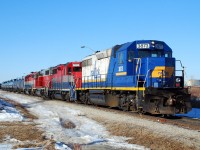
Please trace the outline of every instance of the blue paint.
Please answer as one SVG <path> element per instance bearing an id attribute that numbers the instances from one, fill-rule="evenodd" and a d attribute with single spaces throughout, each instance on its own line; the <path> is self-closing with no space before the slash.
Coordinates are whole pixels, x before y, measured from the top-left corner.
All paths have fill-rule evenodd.
<path id="1" fill-rule="evenodd" d="M 192 108 L 192 110 L 186 114 L 178 114 L 175 116 L 180 116 L 192 118 L 196 118 L 200 119 L 200 108 Z"/>
<path id="2" fill-rule="evenodd" d="M 107 80 L 110 80 L 110 77 L 112 78 L 112 87 L 136 87 L 138 86 L 137 80 L 141 81 L 141 84 L 145 83 L 144 87 L 152 87 L 151 83 L 157 83 L 157 87 L 162 87 L 163 83 L 164 83 L 166 87 L 174 87 L 174 76 L 173 74 L 170 78 L 166 77 L 162 80 L 162 84 L 160 79 L 159 77 L 151 78 L 151 74 L 153 70 L 154 70 L 156 66 L 163 66 L 175 68 L 175 58 L 171 57 L 172 50 L 165 42 L 152 40 L 138 40 L 140 41 L 136 41 L 127 43 L 121 45 L 117 45 L 112 48 L 112 53 L 109 66 L 108 73 L 109 75 L 113 75 L 107 77 Z M 129 59 L 129 55 L 131 51 L 133 55 L 133 58 Z M 123 72 L 127 73 L 124 75 L 116 75 Z M 154 52 L 156 56 L 153 56 Z M 141 87 L 144 85 L 139 85 Z M 165 55 L 168 54 L 168 57 Z"/>

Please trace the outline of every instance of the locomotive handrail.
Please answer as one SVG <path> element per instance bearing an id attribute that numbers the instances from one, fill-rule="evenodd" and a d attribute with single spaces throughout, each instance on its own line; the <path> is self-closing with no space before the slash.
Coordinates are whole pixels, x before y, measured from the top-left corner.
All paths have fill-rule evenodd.
<path id="1" fill-rule="evenodd" d="M 176 62 L 180 62 L 180 64 L 182 68 L 182 70 L 174 70 L 177 71 L 182 71 L 182 75 L 184 78 L 185 68 L 182 64 L 181 60 L 176 60 Z"/>
<path id="2" fill-rule="evenodd" d="M 86 76 L 82 76 L 83 85 L 82 86 L 83 88 L 92 87 L 97 87 L 95 88 L 100 87 L 108 87 L 108 86 L 112 87 L 112 80 L 108 81 L 110 80 L 106 80 L 110 78 L 108 77 L 113 74 L 99 74 L 97 78 L 97 75 Z M 105 78 L 105 82 L 103 79 Z M 90 87 L 89 85 L 90 83 Z M 103 77 L 104 75 L 104 78 Z"/>
<path id="3" fill-rule="evenodd" d="M 137 73 L 137 88 L 139 83 L 140 70 L 141 71 L 141 64 L 143 64 L 141 63 L 141 58 L 134 58 L 135 60 L 137 60 L 136 73 Z M 138 69 L 138 64 L 139 64 L 139 69 Z M 138 71 L 139 70 L 139 71 Z M 138 73 L 137 73 L 138 72 Z"/>
<path id="4" fill-rule="evenodd" d="M 146 74 L 145 79 L 143 84 L 143 88 L 144 87 L 147 80 L 147 77 L 149 73 L 151 70 L 152 69 L 149 69 Z"/>
<path id="5" fill-rule="evenodd" d="M 177 71 L 178 73 L 178 71 L 181 72 L 182 72 L 183 81 L 183 85 L 184 87 L 184 82 L 185 78 L 184 80 L 185 76 L 185 68 L 182 64 L 181 60 L 176 60 L 176 62 L 180 62 L 180 64 L 183 70 L 175 70 L 175 75 Z"/>
<path id="6" fill-rule="evenodd" d="M 180 62 L 181 67 L 184 69 L 185 68 L 182 64 L 181 60 L 177 60 L 175 61 Z"/>

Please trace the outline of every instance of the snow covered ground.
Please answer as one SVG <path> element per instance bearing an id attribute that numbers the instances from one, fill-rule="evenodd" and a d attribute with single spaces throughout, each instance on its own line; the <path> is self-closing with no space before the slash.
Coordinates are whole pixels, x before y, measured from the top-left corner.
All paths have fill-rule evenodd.
<path id="1" fill-rule="evenodd" d="M 39 119 L 34 120 L 38 125 L 38 127 L 45 131 L 47 138 L 52 139 L 52 138 L 56 141 L 55 148 L 64 150 L 65 149 L 70 149 L 71 145 L 77 144 L 81 145 L 82 149 L 134 149 L 138 150 L 145 149 L 144 147 L 139 145 L 129 144 L 125 141 L 128 139 L 124 137 L 112 136 L 110 135 L 103 126 L 92 120 L 87 118 L 87 116 L 83 113 L 81 111 L 69 108 L 63 105 L 49 105 L 50 104 L 40 98 L 36 97 L 31 97 L 23 95 L 11 93 L 3 92 L 5 91 L 0 91 L 0 97 L 7 98 L 20 103 L 26 107 L 30 112 L 36 115 Z M 10 121 L 22 121 L 23 118 L 16 109 L 12 107 L 12 105 L 6 103 L 1 100 L 0 103 L 0 108 L 2 108 L 0 115 L 0 121 L 6 121 L 6 119 Z M 73 128 L 65 128 L 61 125 L 65 122 L 71 122 L 76 126 Z M 9 115 L 10 119 L 7 119 Z"/>
<path id="2" fill-rule="evenodd" d="M 14 108 L 12 104 L 6 102 L 0 99 L 0 121 L 11 121 L 9 122 L 16 121 L 21 121 L 23 120 L 23 116 L 19 113 L 19 111 Z"/>

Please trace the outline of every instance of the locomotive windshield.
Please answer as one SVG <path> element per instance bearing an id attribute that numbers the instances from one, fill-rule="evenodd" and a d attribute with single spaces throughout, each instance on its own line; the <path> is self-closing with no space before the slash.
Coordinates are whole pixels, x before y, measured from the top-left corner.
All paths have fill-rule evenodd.
<path id="1" fill-rule="evenodd" d="M 163 51 L 158 50 L 154 51 L 144 50 L 139 50 L 138 52 L 138 56 L 139 58 L 150 57 L 171 57 L 171 52 L 167 52 L 163 53 Z"/>

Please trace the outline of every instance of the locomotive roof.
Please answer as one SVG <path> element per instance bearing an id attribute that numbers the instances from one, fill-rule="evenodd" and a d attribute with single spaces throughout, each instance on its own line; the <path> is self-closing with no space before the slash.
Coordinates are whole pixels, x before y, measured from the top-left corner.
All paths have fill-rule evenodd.
<path id="1" fill-rule="evenodd" d="M 143 49 L 141 48 L 137 48 L 137 46 L 141 44 L 141 45 L 144 44 L 149 44 L 150 46 L 148 50 L 156 50 L 151 46 L 154 45 L 158 44 L 163 46 L 163 50 L 166 51 L 172 51 L 172 50 L 165 42 L 156 40 L 138 40 L 136 41 L 130 42 L 122 44 L 118 50 L 122 50 L 131 48 L 136 49 Z"/>
<path id="2" fill-rule="evenodd" d="M 172 50 L 165 42 L 156 40 L 135 40 L 137 41 L 129 42 L 119 45 L 116 45 L 111 48 L 112 49 L 116 51 L 118 51 L 131 48 L 136 49 L 137 49 L 137 44 L 151 44 L 152 46 L 152 43 L 157 44 L 162 44 L 163 46 L 163 50 L 166 51 L 172 51 Z M 97 54 L 108 50 L 110 49 L 105 49 L 107 50 L 98 51 L 93 54 L 87 56 L 81 61 L 89 59 L 95 56 Z M 151 48 L 147 50 L 154 50 L 154 48 L 150 47 Z"/>

